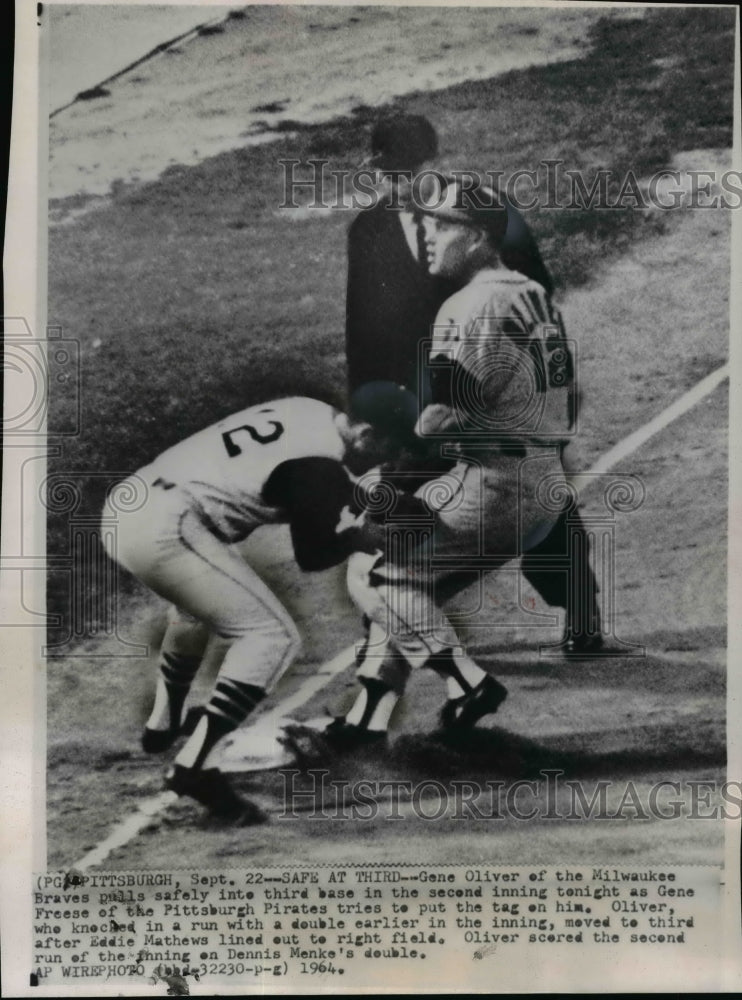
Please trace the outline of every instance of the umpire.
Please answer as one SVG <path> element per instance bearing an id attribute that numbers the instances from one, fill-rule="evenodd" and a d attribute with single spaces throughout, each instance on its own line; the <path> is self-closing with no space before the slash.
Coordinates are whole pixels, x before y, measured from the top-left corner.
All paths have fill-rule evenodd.
<path id="1" fill-rule="evenodd" d="M 350 226 L 348 236 L 348 276 L 346 306 L 346 342 L 349 396 L 368 382 L 391 381 L 418 393 L 417 374 L 418 344 L 430 336 L 430 325 L 440 306 L 457 288 L 450 281 L 430 276 L 425 265 L 424 236 L 421 217 L 405 205 L 409 184 L 400 173 L 409 172 L 413 175 L 437 154 L 437 137 L 433 126 L 422 116 L 409 116 L 380 121 L 372 133 L 372 155 L 364 164 L 379 172 L 383 179 L 383 193 L 375 206 L 359 213 Z"/>
<path id="2" fill-rule="evenodd" d="M 442 303 L 458 289 L 451 281 L 428 274 L 422 220 L 409 200 L 409 176 L 413 176 L 438 154 L 438 139 L 433 125 L 424 116 L 400 115 L 379 120 L 371 134 L 371 156 L 365 163 L 378 171 L 383 180 L 384 195 L 374 207 L 359 212 L 348 232 L 348 273 L 346 307 L 346 342 L 349 397 L 368 382 L 391 381 L 425 397 L 428 392 L 419 379 L 419 344 L 430 337 L 431 326 Z M 548 604 L 567 609 L 562 648 L 565 655 L 585 656 L 599 651 L 603 644 L 596 580 L 590 566 L 588 538 L 576 510 L 565 511 L 545 540 L 522 559 L 522 569 L 526 578 Z M 554 285 L 528 226 L 519 212 L 507 202 L 508 223 L 500 254 L 504 264 L 541 284 L 550 296 Z M 568 573 L 543 570 L 544 557 L 565 559 L 571 538 L 573 553 Z M 430 399 L 419 399 L 421 409 Z"/>

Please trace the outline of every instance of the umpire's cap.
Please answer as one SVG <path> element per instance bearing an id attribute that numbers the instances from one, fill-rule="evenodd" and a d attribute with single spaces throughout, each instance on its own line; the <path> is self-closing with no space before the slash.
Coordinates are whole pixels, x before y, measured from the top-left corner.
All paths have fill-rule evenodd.
<path id="1" fill-rule="evenodd" d="M 426 181 L 436 183 L 428 185 L 429 189 L 423 193 L 423 203 L 418 205 L 418 210 L 422 213 L 460 224 L 473 226 L 485 230 L 494 246 L 499 247 L 504 239 L 508 226 L 508 213 L 505 204 L 493 188 L 480 182 L 476 184 L 463 184 L 460 177 L 432 174 Z M 467 174 L 467 181 L 471 177 Z"/>
<path id="2" fill-rule="evenodd" d="M 414 171 L 422 164 L 436 156 L 438 151 L 438 143 L 436 131 L 428 119 L 419 115 L 400 115 L 382 119 L 375 125 L 371 137 L 371 157 L 367 162 L 381 170 L 398 171 Z"/>
<path id="3" fill-rule="evenodd" d="M 367 382 L 356 389 L 351 398 L 349 414 L 353 421 L 371 424 L 381 434 L 402 441 L 414 436 L 414 429 L 418 416 L 418 405 L 416 396 L 409 390 L 391 381 L 380 381 Z"/>

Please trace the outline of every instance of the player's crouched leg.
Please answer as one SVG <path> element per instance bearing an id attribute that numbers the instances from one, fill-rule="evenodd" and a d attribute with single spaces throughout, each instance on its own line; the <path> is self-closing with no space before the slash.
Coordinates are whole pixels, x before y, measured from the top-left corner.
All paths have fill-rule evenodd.
<path id="1" fill-rule="evenodd" d="M 302 725 L 285 726 L 282 742 L 296 757 L 298 762 L 306 766 L 314 766 L 348 754 L 376 755 L 387 751 L 387 731 L 390 718 L 404 690 L 410 669 L 403 657 L 386 642 L 386 631 L 370 615 L 381 615 L 384 609 L 369 582 L 374 568 L 380 561 L 380 555 L 359 552 L 352 555 L 348 561 L 347 584 L 350 595 L 364 615 L 365 638 L 357 649 L 356 659 L 357 673 L 360 689 L 350 710 L 319 730 Z"/>
<path id="2" fill-rule="evenodd" d="M 244 826 L 266 820 L 259 807 L 239 796 L 219 768 L 218 743 L 241 724 L 270 691 L 299 650 L 299 634 L 287 611 L 256 573 L 234 549 L 215 536 L 190 498 L 175 487 L 157 489 L 154 482 L 147 503 L 148 514 L 136 531 L 127 529 L 117 559 L 151 588 L 230 644 L 212 693 L 196 728 L 176 757 L 173 767 L 166 776 L 166 786 L 180 795 L 186 795 L 205 805 L 213 814 Z"/>
<path id="3" fill-rule="evenodd" d="M 410 665 L 432 669 L 446 681 L 450 695 L 440 714 L 440 727 L 448 732 L 469 730 L 482 718 L 497 711 L 507 695 L 505 687 L 484 671 L 462 651 L 457 651 L 459 644 L 456 634 L 447 618 L 436 605 L 429 579 L 415 571 L 412 566 L 400 567 L 378 560 L 370 565 L 359 560 L 356 567 L 349 567 L 349 591 L 365 612 L 375 619 L 377 629 L 381 624 L 382 640 L 376 645 L 403 655 L 407 670 L 399 687 L 399 677 L 384 672 L 385 659 L 377 662 L 375 685 L 385 680 L 393 691 L 401 693 Z M 361 667 L 364 672 L 372 661 L 370 655 Z M 351 577 L 350 569 L 356 569 L 358 574 Z M 388 628 L 391 621 L 397 626 L 394 630 Z M 387 623 L 387 632 L 383 633 L 383 623 Z"/>
<path id="4" fill-rule="evenodd" d="M 189 613 L 180 606 L 178 586 L 184 570 L 180 563 L 183 551 L 176 527 L 189 502 L 174 485 L 158 478 L 153 479 L 142 471 L 114 487 L 104 505 L 101 536 L 108 556 L 172 603 L 168 611 L 168 624 L 159 655 L 157 687 L 153 706 L 142 734 L 142 747 L 146 753 L 162 753 L 169 749 L 187 727 L 183 709 L 190 687 L 199 667 L 209 636 L 209 630 L 200 617 Z"/>
<path id="5" fill-rule="evenodd" d="M 180 795 L 189 796 L 204 805 L 216 817 L 244 826 L 266 822 L 268 817 L 257 805 L 238 794 L 219 766 L 218 745 L 223 738 L 240 726 L 271 690 L 280 676 L 293 659 L 299 647 L 299 637 L 294 626 L 276 620 L 274 628 L 263 627 L 253 646 L 252 636 L 245 636 L 233 643 L 219 672 L 211 697 L 195 730 L 177 757 L 166 779 L 166 786 Z"/>
<path id="6" fill-rule="evenodd" d="M 186 715 L 185 704 L 193 681 L 200 666 L 209 638 L 209 630 L 202 622 L 181 609 L 171 605 L 168 611 L 168 623 L 159 654 L 157 683 L 154 704 L 142 734 L 142 747 L 146 753 L 162 753 L 169 749 L 180 735 L 193 732 L 200 713 L 199 709 L 191 709 Z"/>

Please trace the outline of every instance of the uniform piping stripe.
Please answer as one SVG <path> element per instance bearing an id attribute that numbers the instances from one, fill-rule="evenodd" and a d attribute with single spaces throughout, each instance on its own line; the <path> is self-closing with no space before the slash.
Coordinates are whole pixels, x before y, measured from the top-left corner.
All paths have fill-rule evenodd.
<path id="1" fill-rule="evenodd" d="M 527 319 L 524 314 L 517 306 L 513 305 L 512 310 L 521 324 L 522 328 L 520 332 L 521 335 L 528 331 L 529 327 L 533 325 L 533 319 Z"/>
<path id="2" fill-rule="evenodd" d="M 546 311 L 541 296 L 536 292 L 530 289 L 527 293 L 528 298 L 538 318 L 541 323 L 547 323 L 547 318 Z"/>

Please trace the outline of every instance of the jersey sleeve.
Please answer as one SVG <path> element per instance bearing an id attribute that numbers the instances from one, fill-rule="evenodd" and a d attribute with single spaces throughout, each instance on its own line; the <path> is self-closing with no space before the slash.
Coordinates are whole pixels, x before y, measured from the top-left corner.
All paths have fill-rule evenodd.
<path id="1" fill-rule="evenodd" d="M 263 489 L 263 497 L 266 503 L 281 509 L 289 522 L 295 557 L 300 568 L 305 571 L 318 571 L 339 564 L 355 549 L 353 531 L 336 532 L 341 509 L 352 503 L 354 491 L 353 483 L 341 463 L 329 458 L 311 457 L 286 461 L 277 467 L 270 475 Z"/>
<path id="2" fill-rule="evenodd" d="M 573 365 L 560 314 L 540 284 L 531 281 L 511 297 L 507 308 L 499 307 L 500 314 L 495 321 L 497 334 L 479 341 L 485 351 L 489 342 L 494 356 L 478 360 L 488 372 L 482 391 L 483 403 L 496 415 L 505 435 L 525 444 L 546 444 L 561 440 L 568 436 L 572 420 Z"/>

